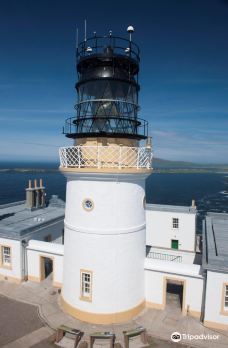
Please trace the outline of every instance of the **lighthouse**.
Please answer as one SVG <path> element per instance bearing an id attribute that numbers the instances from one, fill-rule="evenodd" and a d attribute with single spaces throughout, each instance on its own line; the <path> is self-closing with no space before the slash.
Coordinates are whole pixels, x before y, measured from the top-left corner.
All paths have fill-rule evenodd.
<path id="1" fill-rule="evenodd" d="M 144 276 L 145 244 L 145 180 L 151 173 L 151 162 L 152 158 L 151 143 L 148 133 L 148 123 L 138 117 L 138 95 L 140 87 L 138 81 L 140 57 L 139 47 L 132 41 L 133 26 L 128 27 L 129 38 L 115 37 L 110 30 L 107 36 L 97 36 L 95 32 L 93 37 L 84 39 L 77 47 L 77 68 L 78 80 L 76 84 L 77 97 L 76 116 L 66 120 L 63 131 L 66 136 L 74 141 L 72 146 L 60 148 L 60 169 L 67 179 L 65 220 L 63 282 L 61 298 L 63 310 L 82 321 L 99 324 L 106 324 L 123 322 L 131 319 L 143 310 L 145 303 Z"/>

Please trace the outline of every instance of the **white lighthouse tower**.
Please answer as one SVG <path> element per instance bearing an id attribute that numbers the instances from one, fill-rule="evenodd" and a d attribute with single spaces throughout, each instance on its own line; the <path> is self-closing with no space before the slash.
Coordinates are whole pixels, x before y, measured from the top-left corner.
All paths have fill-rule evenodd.
<path id="1" fill-rule="evenodd" d="M 62 303 L 64 310 L 74 317 L 87 322 L 103 324 L 116 323 L 129 320 L 140 312 L 144 307 L 145 211 L 145 179 L 151 172 L 151 145 L 147 132 L 147 122 L 137 117 L 138 109 L 138 95 L 139 49 L 131 40 L 132 27 L 129 27 L 130 39 L 115 37 L 110 32 L 109 36 L 101 37 L 95 36 L 80 43 L 77 52 L 77 64 L 78 80 L 76 87 L 78 98 L 76 117 L 66 120 L 64 132 L 68 138 L 74 139 L 74 146 L 60 148 L 60 169 L 67 178 L 65 224 L 64 271 L 62 293 Z M 139 144 L 142 139 L 144 147 Z"/>

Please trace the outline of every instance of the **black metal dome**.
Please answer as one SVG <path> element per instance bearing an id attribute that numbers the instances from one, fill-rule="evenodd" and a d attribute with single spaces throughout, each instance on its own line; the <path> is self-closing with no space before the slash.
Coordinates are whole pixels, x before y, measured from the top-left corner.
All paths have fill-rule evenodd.
<path id="1" fill-rule="evenodd" d="M 131 41 L 126 39 L 109 35 L 110 36 L 99 37 L 95 36 L 80 43 L 77 50 L 77 63 L 78 81 L 75 86 L 77 91 L 78 101 L 75 107 L 77 113 L 75 117 L 67 118 L 63 132 L 68 138 L 98 137 L 109 137 L 139 139 L 147 139 L 148 122 L 137 117 L 139 109 L 138 102 L 138 93 L 140 88 L 138 82 L 139 62 L 140 62 L 138 46 Z"/>

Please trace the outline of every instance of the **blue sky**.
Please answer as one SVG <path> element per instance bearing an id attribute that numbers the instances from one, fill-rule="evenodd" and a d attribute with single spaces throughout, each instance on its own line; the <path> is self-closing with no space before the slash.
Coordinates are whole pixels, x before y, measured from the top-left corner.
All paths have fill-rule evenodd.
<path id="1" fill-rule="evenodd" d="M 0 3 L 0 42 L 1 46 L 0 63 L 0 160 L 41 161 L 55 161 L 58 157 L 58 146 L 71 145 L 71 140 L 65 138 L 61 133 L 65 118 L 73 116 L 76 97 L 74 86 L 76 81 L 75 60 L 75 30 L 78 26 L 81 39 L 83 34 L 83 22 L 86 17 L 88 33 L 107 34 L 110 29 L 116 34 L 125 36 L 127 26 L 131 24 L 135 27 L 134 40 L 141 48 L 141 64 L 140 79 L 141 89 L 139 102 L 141 106 L 140 117 L 150 121 L 150 132 L 153 137 L 154 151 L 155 156 L 166 159 L 216 163 L 228 163 L 228 0 L 161 0 L 123 1 L 117 0 L 113 2 L 101 1 L 63 1 L 53 0 L 25 1 L 7 0 Z"/>

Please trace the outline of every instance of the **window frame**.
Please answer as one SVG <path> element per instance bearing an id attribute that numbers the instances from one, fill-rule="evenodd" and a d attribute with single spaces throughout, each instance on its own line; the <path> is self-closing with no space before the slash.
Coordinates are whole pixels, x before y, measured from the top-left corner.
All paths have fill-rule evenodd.
<path id="1" fill-rule="evenodd" d="M 218 314 L 223 315 L 224 315 L 228 316 L 228 305 L 226 308 L 225 303 L 225 302 L 228 302 L 228 301 L 226 301 L 226 298 L 228 298 L 228 295 L 226 295 L 226 290 L 228 290 L 228 282 L 224 282 L 223 284 L 222 282 L 221 295 L 221 304 L 220 313 Z"/>
<path id="2" fill-rule="evenodd" d="M 80 300 L 91 302 L 92 300 L 92 292 L 93 276 L 93 272 L 89 270 L 81 269 L 80 272 Z M 83 278 L 87 276 L 89 276 L 90 279 L 88 280 Z M 89 287 L 89 292 L 85 291 L 86 287 L 88 289 Z M 88 296 L 87 294 L 88 292 Z"/>
<path id="3" fill-rule="evenodd" d="M 222 285 L 222 290 L 221 301 L 221 305 L 220 314 L 223 315 L 228 316 L 228 282 L 224 282 Z M 227 302 L 227 306 L 225 306 L 225 303 Z M 226 299 L 227 297 L 227 300 Z"/>
<path id="4" fill-rule="evenodd" d="M 8 269 L 12 269 L 12 247 L 8 245 L 1 245 L 0 248 L 0 257 L 1 261 L 0 263 L 0 267 Z M 4 248 L 10 249 L 9 250 L 9 254 L 7 254 L 4 252 Z M 5 262 L 5 255 L 7 258 L 8 256 L 9 262 Z"/>
<path id="5" fill-rule="evenodd" d="M 224 287 L 224 306 L 225 310 L 228 310 L 228 284 L 225 284 Z M 227 302 L 227 306 L 226 304 Z"/>
<path id="6" fill-rule="evenodd" d="M 179 222 L 180 222 L 179 218 L 175 217 L 173 217 L 172 220 L 172 228 L 176 230 L 179 229 L 179 224 L 180 226 Z"/>

